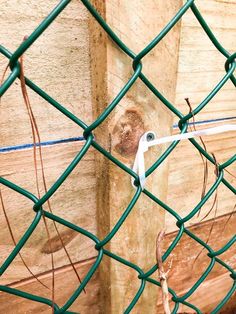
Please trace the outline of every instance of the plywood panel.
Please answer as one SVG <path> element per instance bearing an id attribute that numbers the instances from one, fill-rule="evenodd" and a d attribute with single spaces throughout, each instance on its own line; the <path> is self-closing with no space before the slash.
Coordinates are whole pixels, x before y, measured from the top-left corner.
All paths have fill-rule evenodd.
<path id="1" fill-rule="evenodd" d="M 199 306 L 203 313 L 210 313 L 212 309 L 216 308 L 223 298 L 228 292 L 232 286 L 232 280 L 227 273 L 225 274 L 210 280 L 202 284 L 201 289 L 192 296 L 189 300 L 190 302 Z M 227 303 L 220 311 L 221 314 L 235 314 L 235 293 Z M 180 306 L 180 310 L 179 313 L 195 313 L 188 308 L 184 306 Z"/>
<path id="2" fill-rule="evenodd" d="M 0 312 L 8 314 L 13 313 L 17 314 L 40 313 L 48 314 L 52 313 L 51 308 L 45 305 L 8 294 L 0 292 Z M 86 287 L 86 295 L 83 291 L 69 310 L 79 313 L 89 314 L 91 313 L 95 314 L 102 313 L 99 309 L 99 286 L 98 277 L 96 272 Z M 78 286 L 78 282 L 73 272 L 70 267 L 65 267 L 57 270 L 55 273 L 55 301 L 59 306 L 63 306 Z M 20 283 L 14 283 L 11 287 L 30 293 L 51 299 L 51 292 L 47 289 L 38 283 L 34 278 Z M 83 279 L 95 261 L 94 258 L 89 261 L 76 264 L 76 268 L 80 273 Z M 50 287 L 51 285 L 51 273 L 47 273 L 40 276 L 39 279 L 45 284 Z"/>
<path id="3" fill-rule="evenodd" d="M 208 251 L 204 250 L 195 263 L 193 264 L 202 247 L 197 242 L 193 240 L 187 235 L 183 235 L 179 243 L 169 258 L 173 257 L 173 266 L 169 278 L 170 287 L 176 289 L 178 293 L 188 289 L 200 276 L 207 267 L 211 259 L 207 255 Z M 216 251 L 223 247 L 235 234 L 236 215 L 234 214 L 230 219 L 225 228 L 224 227 L 229 217 L 229 214 L 219 217 L 215 220 L 213 229 L 208 243 Z M 188 228 L 192 232 L 205 242 L 208 237 L 213 221 L 211 220 L 207 222 L 198 224 Z M 234 269 L 236 265 L 235 256 L 235 250 L 233 245 L 232 247 L 219 257 Z M 217 277 L 223 273 L 227 272 L 227 270 L 221 266 L 215 266 L 207 278 L 208 280 Z M 176 231 L 166 235 L 165 241 L 166 245 L 171 243 L 175 238 L 177 234 Z M 224 237 L 219 237 L 219 234 L 223 233 Z"/>
<path id="4" fill-rule="evenodd" d="M 179 62 L 176 95 L 176 107 L 184 114 L 188 113 L 189 108 L 184 100 L 188 96 L 194 108 L 203 100 L 223 77 L 225 75 L 224 64 L 226 60 L 215 48 L 192 13 L 189 9 L 182 20 L 181 34 L 179 56 Z M 211 28 L 213 32 L 225 49 L 232 53 L 236 50 L 234 36 L 236 25 L 236 5 L 235 1 L 200 0 L 195 3 Z M 200 121 L 212 119 L 234 117 L 236 116 L 236 109 L 235 103 L 236 91 L 232 83 L 229 80 L 223 88 L 211 101 L 195 118 Z M 174 120 L 177 122 L 177 118 Z"/>
<path id="5" fill-rule="evenodd" d="M 202 312 L 206 314 L 211 313 L 214 308 L 220 303 L 222 299 L 227 293 L 230 289 L 232 285 L 232 281 L 230 277 L 226 274 L 225 274 L 216 278 L 203 283 L 200 290 L 193 295 L 189 300 L 193 304 L 199 306 Z M 220 313 L 223 314 L 235 314 L 235 294 L 221 310 Z M 194 310 L 184 305 L 180 304 L 179 309 L 177 313 L 180 314 L 185 314 L 196 313 Z M 161 303 L 157 308 L 157 314 L 162 314 L 163 312 Z M 221 287 L 221 289 L 218 288 Z M 173 304 L 172 307 L 173 309 Z"/>
<path id="6" fill-rule="evenodd" d="M 184 234 L 179 243 L 173 251 L 167 261 L 174 260 L 169 274 L 168 283 L 170 288 L 174 289 L 178 296 L 180 296 L 187 292 L 199 278 L 210 263 L 210 258 L 206 256 L 208 252 L 205 249 L 197 259 L 196 258 L 201 251 L 201 246 L 188 236 Z M 188 300 L 199 307 L 204 313 L 208 313 L 212 311 L 215 306 L 219 303 L 230 289 L 233 283 L 232 279 L 229 275 L 230 273 L 223 267 L 216 264 L 205 280 Z M 216 251 L 223 247 L 235 234 L 236 215 L 234 214 L 229 220 L 229 215 L 226 215 L 219 217 L 215 220 L 213 229 L 208 244 Z M 189 228 L 190 231 L 206 242 L 213 222 L 212 220 L 204 223 L 197 224 Z M 234 269 L 236 268 L 235 253 L 235 246 L 233 246 L 219 257 Z M 178 232 L 173 232 L 166 235 L 164 242 L 166 249 L 170 244 L 175 238 Z M 193 313 L 185 308 L 181 307 L 178 313 Z M 165 268 L 168 268 L 167 263 L 165 263 Z M 218 235 L 223 234 L 223 236 Z"/>
<path id="7" fill-rule="evenodd" d="M 96 234 L 96 200 L 95 185 L 94 152 L 90 150 L 56 193 L 50 199 L 53 212 L 58 215 Z M 37 195 L 34 169 L 33 162 L 33 153 L 32 149 L 0 154 L 0 162 L 1 166 L 0 173 L 3 177 L 15 183 Z M 84 141 L 45 147 L 42 149 L 47 186 L 50 187 L 62 173 L 80 150 L 84 143 Z M 32 203 L 12 190 L 1 186 L 2 194 L 9 220 L 16 240 L 19 240 L 31 222 L 34 216 L 32 208 Z M 50 255 L 50 247 L 43 222 L 41 221 L 30 239 L 22 250 L 22 254 L 32 271 L 37 274 L 45 271 L 51 268 Z M 71 230 L 62 226 L 58 226 L 59 231 L 60 230 L 69 252 L 74 262 L 88 258 L 96 254 L 93 248 L 93 242 Z M 14 247 L 6 223 L 4 216 L 0 214 L 0 234 L 1 242 L 0 247 L 1 251 L 0 258 L 1 264 Z M 1 284 L 22 279 L 29 276 L 29 274 L 18 257 L 1 278 Z M 53 239 L 52 243 L 55 258 L 56 268 L 69 263 L 52 223 L 49 223 L 50 235 Z M 40 176 L 40 190 L 42 194 L 44 193 L 41 175 Z M 45 203 L 45 208 L 48 208 Z"/>
<path id="8" fill-rule="evenodd" d="M 185 216 L 200 202 L 204 175 L 204 169 L 202 160 L 196 148 L 188 141 L 181 141 L 169 157 L 169 183 L 167 204 L 183 217 Z M 208 150 L 210 153 L 214 153 L 218 162 L 223 163 L 235 154 L 235 132 L 222 133 L 222 134 L 207 136 L 203 137 Z M 236 202 L 236 196 L 227 188 L 221 183 L 218 189 L 218 208 L 216 216 L 231 212 Z M 213 202 L 214 194 L 202 208 L 200 217 L 194 216 L 188 224 L 199 222 L 209 210 Z M 214 165 L 209 163 L 209 170 L 207 190 L 212 186 L 215 181 L 214 169 Z M 169 213 L 166 217 L 166 227 L 168 231 L 176 229 L 175 220 Z M 234 187 L 236 183 L 234 177 L 225 172 L 225 176 Z M 210 124 L 199 126 L 197 126 L 197 129 L 202 129 L 215 126 L 221 124 Z M 236 171 L 235 162 L 228 169 L 235 177 Z M 215 213 L 214 209 L 207 218 L 208 219 L 212 218 Z M 174 133 L 178 133 L 176 129 Z"/>
<path id="9" fill-rule="evenodd" d="M 72 1 L 67 7 L 25 54 L 25 74 L 50 95 L 72 112 L 89 124 L 92 118 L 89 46 L 88 17 L 88 12 L 80 1 Z M 0 17 L 0 34 L 1 44 L 13 52 L 21 43 L 25 35 L 29 35 L 60 1 L 55 0 L 51 1 L 14 1 L 5 1 L 1 8 Z M 2 98 L 0 113 L 0 140 L 1 146 L 15 145 L 32 142 L 31 128 L 21 93 L 19 81 L 16 81 Z M 82 130 L 34 93 L 30 91 L 30 98 L 39 128 L 42 141 L 82 135 Z M 7 63 L 7 59 L 0 55 L 0 77 Z"/>

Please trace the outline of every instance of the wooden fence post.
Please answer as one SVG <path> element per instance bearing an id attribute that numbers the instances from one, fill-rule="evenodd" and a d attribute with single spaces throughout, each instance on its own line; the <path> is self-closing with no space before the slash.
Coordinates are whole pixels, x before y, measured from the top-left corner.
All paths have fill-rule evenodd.
<path id="1" fill-rule="evenodd" d="M 154 96 L 142 82 L 138 80 L 120 103 L 105 121 L 95 131 L 96 140 L 100 144 L 126 165 L 132 167 L 137 149 L 138 141 L 142 134 L 148 130 L 154 130 L 159 137 L 170 134 L 173 121 L 172 116 L 162 103 Z M 110 26 L 129 48 L 136 53 L 140 52 L 163 28 L 180 8 L 182 0 L 165 2 L 152 0 L 108 1 L 99 1 L 94 0 L 93 4 Z M 109 38 L 92 16 L 90 22 L 91 40 L 90 44 L 92 85 L 94 120 L 105 109 L 132 75 L 132 60 L 119 49 Z M 139 200 L 121 228 L 112 240 L 107 244 L 105 248 L 138 265 L 146 271 L 155 264 L 155 251 L 156 237 L 159 231 L 164 228 L 164 211 L 142 194 Z M 130 176 L 109 161 L 98 152 L 96 156 L 97 180 L 97 217 L 99 238 L 103 239 L 113 227 L 133 197 L 135 190 L 131 184 Z M 140 281 L 135 271 L 105 256 L 100 268 L 101 301 L 102 313 L 123 313 L 135 295 L 140 285 Z M 175 93 L 180 23 L 142 60 L 144 73 L 152 82 L 170 101 L 174 100 Z M 168 165 L 166 161 L 147 181 L 147 188 L 161 199 L 165 201 L 167 191 Z M 133 313 L 156 313 L 156 300 L 158 292 L 158 288 L 148 283 L 144 292 L 134 309 Z M 155 148 L 146 154 L 147 166 L 152 164 L 165 149 L 165 145 Z"/>

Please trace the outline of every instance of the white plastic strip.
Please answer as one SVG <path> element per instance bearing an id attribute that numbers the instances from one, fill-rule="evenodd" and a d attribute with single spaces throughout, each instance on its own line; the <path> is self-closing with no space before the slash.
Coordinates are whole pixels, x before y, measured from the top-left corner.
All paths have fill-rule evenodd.
<path id="1" fill-rule="evenodd" d="M 236 124 L 228 124 L 210 128 L 196 131 L 164 137 L 157 139 L 155 133 L 152 131 L 147 132 L 140 138 L 138 150 L 135 159 L 133 169 L 138 175 L 140 180 L 140 184 L 143 190 L 145 187 L 145 180 L 146 182 L 145 173 L 145 163 L 144 154 L 149 148 L 153 146 L 176 141 L 198 137 L 206 135 L 210 135 L 222 133 L 230 131 L 236 131 Z M 132 177 L 132 186 L 134 181 Z"/>

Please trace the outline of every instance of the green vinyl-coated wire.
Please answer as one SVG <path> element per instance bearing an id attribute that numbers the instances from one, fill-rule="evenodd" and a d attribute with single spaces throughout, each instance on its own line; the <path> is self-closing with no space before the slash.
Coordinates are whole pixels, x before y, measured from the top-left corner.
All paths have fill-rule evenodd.
<path id="1" fill-rule="evenodd" d="M 179 118 L 179 128 L 181 133 L 187 132 L 189 120 L 202 111 L 229 80 L 236 86 L 236 79 L 234 75 L 236 64 L 235 59 L 236 53 L 232 54 L 225 50 L 219 42 L 204 19 L 193 0 L 188 0 L 157 36 L 143 49 L 137 55 L 127 47 L 88 0 L 80 0 L 113 42 L 130 58 L 134 73 L 116 96 L 95 121 L 90 126 L 67 109 L 64 105 L 59 103 L 33 82 L 25 76 L 26 85 L 69 119 L 84 130 L 85 145 L 58 179 L 40 199 L 28 191 L 2 177 L 0 179 L 0 184 L 31 200 L 33 204 L 32 208 L 35 212 L 35 217 L 24 234 L 8 257 L 0 267 L 0 276 L 4 273 L 33 233 L 41 219 L 43 215 L 48 219 L 65 226 L 91 239 L 94 243 L 95 248 L 98 252 L 97 258 L 84 278 L 81 283 L 62 307 L 55 304 L 49 299 L 6 286 L 0 285 L 0 291 L 54 307 L 54 314 L 65 313 L 72 313 L 69 308 L 78 297 L 99 267 L 104 255 L 137 272 L 137 278 L 141 283 L 132 300 L 124 311 L 125 314 L 130 313 L 135 306 L 145 289 L 147 283 L 160 287 L 160 283 L 151 277 L 159 267 L 155 265 L 145 272 L 137 265 L 103 248 L 116 234 L 132 211 L 142 192 L 153 202 L 157 204 L 174 217 L 179 231 L 175 238 L 161 258 L 165 261 L 185 234 L 195 241 L 208 251 L 209 264 L 195 284 L 183 295 L 179 296 L 169 287 L 169 292 L 175 305 L 171 313 L 177 313 L 180 303 L 186 306 L 198 313 L 202 313 L 198 307 L 187 300 L 199 287 L 207 277 L 216 263 L 227 269 L 232 280 L 232 286 L 220 302 L 211 313 L 218 313 L 227 302 L 236 290 L 236 272 L 222 260 L 219 256 L 235 245 L 236 239 L 236 234 L 219 250 L 215 251 L 205 242 L 189 230 L 184 224 L 190 220 L 212 196 L 215 191 L 223 184 L 231 193 L 236 194 L 236 188 L 224 178 L 224 170 L 236 161 L 236 154 L 222 164 L 218 165 L 219 172 L 215 182 L 198 204 L 190 212 L 186 217 L 182 217 L 171 208 L 146 189 L 142 190 L 140 184 L 138 175 L 96 142 L 92 132 L 106 119 L 139 78 L 153 94 L 165 105 L 167 109 Z M 209 94 L 191 113 L 184 115 L 152 84 L 142 71 L 142 59 L 152 51 L 188 10 L 192 11 L 201 26 L 217 50 L 226 58 L 224 66 L 226 73 L 220 81 Z M 80 162 L 91 146 L 132 177 L 137 188 L 132 199 L 110 232 L 102 239 L 98 239 L 96 235 L 66 220 L 43 209 L 44 203 L 51 198 L 61 185 Z M 0 46 L 0 53 L 9 60 L 11 72 L 0 87 L 0 96 L 4 95 L 16 79 L 20 79 L 20 68 L 19 59 L 65 8 L 70 4 L 71 0 L 61 0 L 53 10 L 21 45 L 12 54 L 6 47 Z M 150 176 L 166 159 L 178 145 L 179 141 L 174 141 L 146 172 L 146 177 Z M 194 139 L 189 139 L 190 143 L 213 164 L 215 164 L 213 157 Z"/>

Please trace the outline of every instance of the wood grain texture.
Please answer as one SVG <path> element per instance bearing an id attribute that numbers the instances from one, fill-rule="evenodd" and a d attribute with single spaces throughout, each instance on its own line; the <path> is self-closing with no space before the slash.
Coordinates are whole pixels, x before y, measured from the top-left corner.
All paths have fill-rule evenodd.
<path id="1" fill-rule="evenodd" d="M 169 180 L 167 204 L 177 212 L 180 216 L 184 217 L 200 202 L 204 175 L 204 169 L 202 160 L 196 148 L 188 141 L 181 141 L 169 157 Z M 209 153 L 214 153 L 218 162 L 222 163 L 226 161 L 235 154 L 235 145 L 234 145 L 236 136 L 235 132 L 222 133 L 222 134 L 207 136 L 203 137 L 206 146 Z M 222 215 L 231 212 L 236 202 L 236 196 L 227 188 L 221 183 L 218 189 L 218 208 L 216 216 Z M 200 217 L 195 216 L 186 224 L 189 225 L 200 221 L 210 209 L 213 203 L 214 195 L 213 195 L 202 208 Z M 167 231 L 177 230 L 176 221 L 170 214 L 166 214 L 166 227 Z M 209 163 L 209 170 L 207 190 L 215 183 L 214 165 Z M 202 129 L 228 123 L 226 121 L 221 123 L 215 123 L 195 126 L 198 129 Z M 225 171 L 225 177 L 234 187 L 236 183 L 236 179 Z M 236 168 L 234 162 L 228 169 L 235 177 L 236 174 Z M 209 219 L 215 215 L 215 210 L 212 210 L 211 214 L 206 218 Z M 232 123 L 236 123 L 236 120 L 229 122 Z M 174 133 L 178 133 L 176 129 Z"/>
<path id="2" fill-rule="evenodd" d="M 211 313 L 213 309 L 217 306 L 230 289 L 232 285 L 232 280 L 227 273 L 220 276 L 205 282 L 201 285 L 201 289 L 194 294 L 189 300 L 193 305 L 198 305 L 202 312 L 202 313 L 207 314 Z M 225 306 L 221 309 L 220 314 L 235 314 L 235 294 Z M 194 310 L 184 305 L 180 304 L 179 309 L 177 313 L 180 314 L 189 314 L 196 313 Z M 163 314 L 162 305 L 159 304 L 157 308 L 157 314 Z M 171 304 L 172 310 L 175 305 Z"/>
<path id="3" fill-rule="evenodd" d="M 219 52 L 216 49 L 207 36 L 190 9 L 182 18 L 178 73 L 177 83 L 175 104 L 182 113 L 187 114 L 189 109 L 184 100 L 187 96 L 195 108 L 210 92 L 223 77 L 225 74 L 224 65 L 226 58 Z M 195 5 L 197 6 L 216 37 L 226 50 L 231 53 L 235 52 L 236 46 L 235 39 L 236 17 L 236 1 L 203 0 L 199 0 Z M 210 102 L 195 118 L 200 121 L 219 118 L 236 117 L 235 106 L 236 91 L 231 81 L 228 81 L 221 90 Z M 174 119 L 177 123 L 177 118 Z"/>
<path id="4" fill-rule="evenodd" d="M 90 150 L 59 189 L 50 199 L 52 209 L 55 214 L 96 234 L 96 202 L 95 183 L 94 152 Z M 31 149 L 0 154 L 0 174 L 5 178 L 37 195 L 34 169 L 33 162 L 33 153 Z M 84 142 L 76 142 L 72 143 L 50 146 L 42 148 L 46 180 L 48 189 L 53 184 L 66 168 L 83 146 Z M 33 219 L 34 215 L 32 208 L 32 203 L 24 197 L 9 189 L 1 186 L 1 189 L 6 210 L 15 237 L 17 242 L 26 230 Z M 41 221 L 32 235 L 22 250 L 22 254 L 31 270 L 35 273 L 39 274 L 51 268 L 50 255 L 50 247 L 43 222 Z M 85 237 L 63 226 L 57 224 L 59 230 L 73 261 L 76 262 L 96 255 L 93 242 Z M 1 285 L 14 281 L 29 277 L 29 274 L 18 256 L 9 268 L 0 279 Z M 14 247 L 3 214 L 0 214 L 0 236 L 1 240 L 0 247 L 1 252 L 0 257 L 0 263 L 2 263 L 10 253 Z M 69 263 L 54 227 L 49 221 L 49 227 L 56 267 L 60 267 Z M 40 190 L 43 196 L 44 192 L 41 175 L 40 178 Z M 44 209 L 48 209 L 47 203 Z"/>
<path id="5" fill-rule="evenodd" d="M 195 259 L 201 251 L 201 246 L 195 241 L 188 236 L 184 234 L 176 247 L 171 254 L 168 260 L 173 259 L 173 262 L 170 273 L 168 277 L 168 283 L 170 288 L 174 289 L 178 296 L 181 296 L 187 292 L 200 277 L 209 264 L 211 259 L 207 256 L 207 251 L 203 250 L 201 254 L 195 262 Z M 216 263 L 212 270 L 203 283 L 198 288 L 191 297 L 186 300 L 189 301 L 200 308 L 204 313 L 210 313 L 218 304 L 222 300 L 233 284 L 233 280 L 229 275 L 230 273 L 223 267 Z M 223 247 L 235 234 L 236 215 L 234 214 L 228 222 L 224 230 L 225 224 L 229 218 L 229 214 L 216 218 L 210 239 L 208 244 L 216 251 Z M 213 220 L 198 224 L 188 228 L 190 231 L 206 242 L 212 225 Z M 236 268 L 235 249 L 235 244 L 219 257 L 234 269 Z M 166 235 L 164 242 L 166 249 L 175 238 L 178 232 L 173 232 Z M 179 313 L 192 313 L 193 311 L 182 306 L 181 305 Z M 233 299 L 235 302 L 235 294 L 231 299 L 232 308 L 233 310 Z M 164 263 L 164 267 L 167 268 L 168 263 Z M 159 308 L 161 314 L 161 305 Z M 218 236 L 222 234 L 224 236 Z"/>
<path id="6" fill-rule="evenodd" d="M 25 53 L 25 75 L 65 107 L 87 123 L 91 122 L 92 116 L 90 70 L 89 47 L 88 12 L 80 1 L 73 0 L 49 27 Z M 58 0 L 38 1 L 14 1 L 4 1 L 0 13 L 0 34 L 1 44 L 13 52 L 17 49 L 25 35 L 30 35 L 35 29 L 58 3 Z M 0 140 L 1 146 L 17 145 L 32 142 L 31 128 L 21 92 L 20 83 L 16 81 L 2 98 L 0 112 Z M 33 92 L 29 92 L 33 110 L 35 114 L 41 136 L 42 141 L 78 136 L 82 134 L 82 130 L 57 110 Z M 7 64 L 8 60 L 0 54 L 0 76 Z"/>
<path id="7" fill-rule="evenodd" d="M 0 293 L 0 309 L 1 313 L 9 314 L 13 313 L 18 314 L 41 313 L 48 314 L 52 313 L 51 308 L 43 304 L 1 292 Z M 101 313 L 99 310 L 99 292 L 98 273 L 96 272 L 86 287 L 86 294 L 82 292 L 75 302 L 72 305 L 69 310 L 76 313 L 87 314 L 96 314 Z M 55 301 L 59 306 L 63 306 L 76 289 L 78 286 L 78 281 L 70 267 L 63 267 L 55 272 Z M 30 279 L 19 283 L 15 283 L 9 286 L 17 289 L 43 297 L 50 298 L 51 292 L 40 284 L 34 279 Z M 90 260 L 76 264 L 76 268 L 80 273 L 83 279 L 95 261 L 95 258 Z M 50 287 L 51 285 L 51 273 L 50 272 L 41 275 L 39 278 L 43 283 Z"/>
<path id="8" fill-rule="evenodd" d="M 194 109 L 199 104 L 225 75 L 224 67 L 225 59 L 216 49 L 206 35 L 190 9 L 182 18 L 178 73 L 175 104 L 182 113 L 187 114 L 189 109 L 184 98 L 189 98 Z M 182 141 L 173 152 L 169 158 L 169 179 L 167 204 L 184 218 L 197 204 L 201 198 L 204 168 L 199 154 L 192 144 L 187 141 Z M 186 225 L 203 240 L 207 240 L 213 217 L 217 217 L 209 243 L 216 250 L 222 247 L 235 233 L 235 215 L 231 219 L 221 237 L 223 227 L 236 203 L 236 196 L 221 184 L 218 189 L 218 208 L 216 213 L 214 209 L 205 220 L 209 221 L 199 223 L 212 206 L 214 196 L 203 206 L 200 217 L 194 216 Z M 169 286 L 175 289 L 178 295 L 184 295 L 200 276 L 209 263 L 209 259 L 204 250 L 193 267 L 193 262 L 200 250 L 200 246 L 188 237 L 184 235 L 173 253 L 173 264 L 169 280 Z M 236 1 L 199 0 L 196 4 L 203 16 L 215 35 L 226 50 L 233 54 L 236 48 L 234 38 L 235 26 Z M 223 298 L 232 285 L 232 280 L 222 267 L 215 266 L 205 281 L 188 300 L 199 307 L 203 313 L 210 313 Z M 222 119 L 236 116 L 236 109 L 235 102 L 236 90 L 230 81 L 225 84 L 223 88 L 200 113 L 195 116 L 195 121 L 202 121 L 214 119 Z M 215 154 L 218 162 L 222 163 L 235 154 L 235 131 L 218 135 L 204 137 L 208 151 Z M 235 245 L 221 257 L 235 270 Z M 171 215 L 167 214 L 165 219 L 167 231 L 177 230 L 176 221 Z M 222 309 L 220 313 L 235 313 L 235 294 L 226 306 Z M 209 175 L 207 191 L 215 181 L 214 166 L 209 166 Z M 196 125 L 198 130 L 226 123 L 236 123 L 235 120 L 200 125 Z M 178 313 L 192 313 L 195 312 L 184 306 L 180 306 Z M 166 236 L 166 240 L 169 244 L 176 235 L 175 231 Z M 235 178 L 225 173 L 225 177 L 235 187 Z M 235 162 L 228 169 L 232 174 L 236 174 Z M 162 314 L 162 308 L 160 304 L 157 311 Z M 175 128 L 172 133 L 179 133 Z M 179 119 L 173 118 L 176 123 Z"/>
<path id="9" fill-rule="evenodd" d="M 161 102 L 156 99 L 143 83 L 137 81 L 102 125 L 95 130 L 96 140 L 119 160 L 131 168 L 137 149 L 140 136 L 147 130 L 157 131 L 159 135 L 169 134 L 172 123 L 172 117 Z M 140 1 L 108 1 L 104 3 L 100 1 L 94 1 L 95 5 L 112 28 L 128 47 L 137 53 L 141 51 L 162 29 L 178 10 L 180 6 L 180 1 L 159 2 L 138 0 Z M 155 246 L 157 233 L 162 228 L 164 220 L 163 211 L 146 197 L 141 196 L 128 218 L 115 236 L 106 246 L 109 250 L 147 270 L 155 263 Z M 92 66 L 94 70 L 92 76 L 93 87 L 95 87 L 93 99 L 94 111 L 94 116 L 98 117 L 133 74 L 132 60 L 112 43 L 92 19 L 91 23 L 92 41 Z M 99 235 L 102 239 L 114 226 L 128 205 L 134 195 L 135 191 L 130 182 L 130 176 L 97 153 L 98 193 L 98 215 Z M 179 33 L 179 23 L 143 60 L 143 71 L 156 87 L 174 102 L 178 53 L 173 55 L 173 51 L 178 51 Z M 101 269 L 104 313 L 123 313 L 134 297 L 140 285 L 136 272 L 106 257 Z M 147 181 L 147 188 L 163 199 L 166 195 L 168 170 L 167 163 L 156 171 Z M 156 292 L 147 286 L 140 300 L 133 310 L 133 313 L 154 313 L 156 306 Z M 147 156 L 149 166 L 164 151 L 165 147 L 153 149 Z"/>

